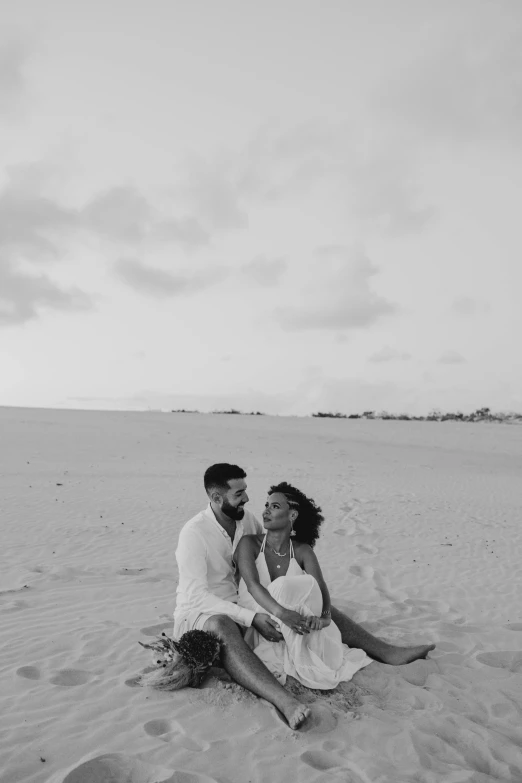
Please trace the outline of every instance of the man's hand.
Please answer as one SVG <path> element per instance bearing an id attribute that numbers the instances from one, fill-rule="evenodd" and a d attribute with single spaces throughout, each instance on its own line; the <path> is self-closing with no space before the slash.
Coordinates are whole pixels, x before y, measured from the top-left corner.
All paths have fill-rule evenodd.
<path id="1" fill-rule="evenodd" d="M 271 642 L 278 642 L 283 640 L 283 636 L 278 629 L 276 624 L 268 614 L 258 613 L 253 617 L 252 625 L 265 639 Z"/>

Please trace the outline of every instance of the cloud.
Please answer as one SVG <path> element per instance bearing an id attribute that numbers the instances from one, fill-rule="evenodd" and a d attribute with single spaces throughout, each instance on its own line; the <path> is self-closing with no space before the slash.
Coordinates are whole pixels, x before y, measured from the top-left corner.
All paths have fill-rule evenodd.
<path id="1" fill-rule="evenodd" d="M 452 350 L 448 350 L 441 355 L 438 359 L 438 363 L 445 364 L 462 364 L 466 362 L 466 360 L 461 354 L 456 351 Z"/>
<path id="2" fill-rule="evenodd" d="M 130 243 L 136 243 L 143 239 L 152 220 L 152 209 L 146 198 L 134 188 L 126 186 L 119 186 L 98 194 L 85 205 L 81 212 L 83 223 L 96 234 L 118 241 Z"/>
<path id="3" fill-rule="evenodd" d="M 207 230 L 203 227 L 199 220 L 193 217 L 186 217 L 182 218 L 170 218 L 163 220 L 159 220 L 152 228 L 150 236 L 152 240 L 169 243 L 174 242 L 190 247 L 197 247 L 205 245 L 210 241 L 210 235 Z"/>
<path id="4" fill-rule="evenodd" d="M 28 52 L 25 46 L 18 40 L 0 42 L 0 116 L 10 115 L 19 105 L 25 90 L 25 84 L 24 69 L 28 56 Z"/>
<path id="5" fill-rule="evenodd" d="M 351 211 L 363 226 L 378 233 L 392 236 L 417 233 L 436 216 L 436 211 L 433 205 L 425 203 L 417 171 L 416 149 L 407 143 L 405 139 L 394 135 L 390 130 L 385 138 L 375 138 L 373 149 L 350 166 L 349 181 L 346 186 Z"/>
<path id="6" fill-rule="evenodd" d="M 522 17 L 519 4 L 503 4 L 501 13 L 496 4 L 476 3 L 471 5 L 462 4 L 456 14 L 453 8 L 451 21 L 444 14 L 430 26 L 430 38 L 420 39 L 421 53 L 412 57 L 404 69 L 387 77 L 385 90 L 376 95 L 375 102 L 378 107 L 402 122 L 422 136 L 424 140 L 434 138 L 466 143 L 492 139 L 505 139 L 520 145 L 522 138 L 522 103 L 520 99 L 522 88 Z"/>
<path id="7" fill-rule="evenodd" d="M 78 226 L 78 216 L 75 211 L 63 207 L 53 199 L 42 195 L 41 188 L 46 175 L 42 167 L 28 165 L 7 168 L 9 180 L 0 195 L 0 326 L 21 324 L 36 318 L 42 310 L 85 311 L 93 308 L 92 299 L 84 292 L 77 288 L 66 289 L 55 283 L 47 275 L 31 271 L 32 266 L 60 260 L 64 254 L 64 241 L 71 237 Z"/>
<path id="8" fill-rule="evenodd" d="M 247 191 L 241 181 L 242 174 L 241 163 L 234 154 L 223 154 L 210 162 L 199 159 L 190 161 L 185 168 L 181 193 L 184 202 L 189 204 L 193 215 L 211 233 L 222 231 L 239 230 L 248 227 L 248 214 L 245 199 Z"/>
<path id="9" fill-rule="evenodd" d="M 131 258 L 122 258 L 115 265 L 116 274 L 129 286 L 139 293 L 158 298 L 170 298 L 186 294 L 192 294 L 209 287 L 222 279 L 228 271 L 216 267 L 199 274 L 175 274 L 159 268 L 143 264 L 139 260 Z"/>
<path id="10" fill-rule="evenodd" d="M 490 308 L 489 303 L 481 301 L 468 297 L 464 296 L 454 300 L 450 307 L 450 311 L 456 314 L 464 316 L 471 316 L 489 312 Z"/>
<path id="11" fill-rule="evenodd" d="M 89 296 L 77 288 L 63 289 L 44 275 L 32 275 L 20 272 L 13 268 L 9 261 L 0 256 L 0 326 L 6 326 L 25 323 L 37 317 L 42 309 L 49 309 L 63 311 L 86 311 L 92 309 L 93 303 Z"/>
<path id="12" fill-rule="evenodd" d="M 363 112 L 349 124 L 339 123 L 332 125 L 322 121 L 303 123 L 287 128 L 264 127 L 251 137 L 244 146 L 233 151 L 216 153 L 214 161 L 189 161 L 182 174 L 184 184 L 179 188 L 182 198 L 190 203 L 193 213 L 209 232 L 237 231 L 247 227 L 251 208 L 275 207 L 286 201 L 300 202 L 311 197 L 331 200 L 337 211 L 343 210 L 347 220 L 352 219 L 363 228 L 382 234 L 409 234 L 421 230 L 434 216 L 435 210 L 426 200 L 419 183 L 417 149 L 403 132 L 394 133 L 392 128 L 380 131 L 376 116 Z"/>
<path id="13" fill-rule="evenodd" d="M 260 285 L 264 287 L 273 287 L 277 285 L 287 268 L 287 262 L 281 258 L 269 259 L 263 256 L 258 256 L 249 262 L 243 265 L 241 269 L 244 275 L 253 280 Z"/>
<path id="14" fill-rule="evenodd" d="M 339 128 L 332 128 L 321 122 L 306 122 L 284 129 L 271 126 L 262 128 L 251 138 L 238 158 L 241 168 L 236 180 L 243 196 L 264 203 L 271 203 L 286 197 L 298 195 L 314 187 L 340 163 Z"/>
<path id="15" fill-rule="evenodd" d="M 398 306 L 378 295 L 371 287 L 371 278 L 379 272 L 362 250 L 352 250 L 339 246 L 328 246 L 316 249 L 311 269 L 312 273 L 300 291 L 295 283 L 292 290 L 291 302 L 302 299 L 297 306 L 293 304 L 275 309 L 275 315 L 281 327 L 288 331 L 307 330 L 349 330 L 365 328 L 371 326 L 383 317 L 395 314 L 398 310 Z"/>
<path id="16" fill-rule="evenodd" d="M 388 346 L 383 346 L 380 350 L 376 352 L 369 357 L 369 361 L 376 363 L 379 363 L 393 361 L 403 361 L 411 359 L 411 354 L 399 351 Z"/>
<path id="17" fill-rule="evenodd" d="M 51 259 L 56 259 L 61 255 L 60 240 L 78 226 L 77 214 L 72 210 L 66 209 L 54 201 L 38 194 L 31 194 L 13 187 L 8 186 L 0 196 L 0 248 L 11 257 L 28 259 L 36 262 Z"/>
<path id="18" fill-rule="evenodd" d="M 38 261 L 59 258 L 63 253 L 59 243 L 74 238 L 81 241 L 81 232 L 119 244 L 136 245 L 146 241 L 199 246 L 208 242 L 209 236 L 195 218 L 189 217 L 176 218 L 162 215 L 138 189 L 128 186 L 118 186 L 97 194 L 78 210 L 64 207 L 57 198 L 45 194 L 47 183 L 53 173 L 41 162 L 36 163 L 6 168 L 9 180 L 0 195 L 0 246 L 12 256 Z"/>
<path id="19" fill-rule="evenodd" d="M 90 302 L 89 296 L 78 289 L 64 290 L 47 276 L 31 272 L 32 267 L 63 261 L 72 247 L 81 245 L 88 236 L 105 240 L 120 250 L 122 246 L 154 249 L 157 243 L 197 247 L 208 242 L 209 237 L 196 219 L 190 217 L 174 218 L 160 213 L 139 190 L 128 186 L 115 187 L 97 194 L 82 207 L 74 209 L 63 206 L 57 198 L 46 193 L 53 179 L 53 168 L 42 161 L 6 167 L 7 182 L 0 192 L 0 248 L 3 286 L 0 292 L 2 307 L 0 324 L 19 323 L 34 318 L 43 306 L 56 309 L 87 309 Z M 176 276 L 131 260 L 121 262 L 117 268 L 121 277 L 128 283 L 151 295 L 173 296 L 184 291 L 193 292 L 214 283 L 216 274 L 223 274 L 223 270 L 213 270 L 203 276 Z"/>
<path id="20" fill-rule="evenodd" d="M 289 196 L 296 198 L 315 190 L 335 200 L 337 209 L 344 208 L 347 217 L 355 220 L 364 228 L 384 234 L 408 234 L 420 231 L 435 215 L 434 207 L 426 203 L 419 183 L 417 149 L 403 132 L 396 133 L 391 127 L 381 130 L 373 115 L 361 112 L 360 116 L 348 126 L 341 124 L 330 126 L 320 123 L 308 123 L 270 135 L 252 149 L 257 152 L 257 161 L 252 153 L 252 166 L 258 169 L 257 180 L 264 183 L 264 196 L 268 201 Z"/>
<path id="21" fill-rule="evenodd" d="M 85 205 L 81 212 L 82 221 L 87 228 L 96 234 L 117 242 L 136 244 L 146 240 L 154 242 L 173 243 L 196 247 L 207 244 L 210 238 L 208 233 L 195 217 L 163 217 L 137 188 L 129 186 L 117 186 L 98 194 Z"/>

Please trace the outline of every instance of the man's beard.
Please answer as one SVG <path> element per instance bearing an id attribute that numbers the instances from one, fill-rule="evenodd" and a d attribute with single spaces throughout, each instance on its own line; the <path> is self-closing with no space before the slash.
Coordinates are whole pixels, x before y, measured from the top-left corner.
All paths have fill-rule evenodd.
<path id="1" fill-rule="evenodd" d="M 237 521 L 241 520 L 244 516 L 245 511 L 243 506 L 236 507 L 232 505 L 224 497 L 223 503 L 221 507 L 221 511 L 227 516 L 231 519 Z"/>

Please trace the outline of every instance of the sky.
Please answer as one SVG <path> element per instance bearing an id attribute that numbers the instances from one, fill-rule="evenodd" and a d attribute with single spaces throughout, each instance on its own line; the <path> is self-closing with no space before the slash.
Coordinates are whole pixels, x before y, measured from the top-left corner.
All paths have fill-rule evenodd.
<path id="1" fill-rule="evenodd" d="M 434 409 L 469 412 L 485 405 L 496 411 L 522 411 L 522 230 L 522 5 L 519 0 L 188 0 L 0 0 L 0 405 L 119 410 L 236 409 L 282 415 L 306 415 L 316 411 L 426 413 Z"/>

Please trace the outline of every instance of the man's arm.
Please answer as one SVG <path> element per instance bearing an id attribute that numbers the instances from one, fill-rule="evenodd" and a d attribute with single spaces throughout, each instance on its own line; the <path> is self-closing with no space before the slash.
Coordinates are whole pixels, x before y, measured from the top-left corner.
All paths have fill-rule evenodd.
<path id="1" fill-rule="evenodd" d="M 251 626 L 255 613 L 232 602 L 224 600 L 210 592 L 208 587 L 207 574 L 206 548 L 204 542 L 194 530 L 181 530 L 176 552 L 179 574 L 179 579 L 186 597 L 190 603 L 192 609 L 198 610 L 202 613 L 214 615 L 223 614 L 228 616 L 239 624 L 247 627 Z"/>

